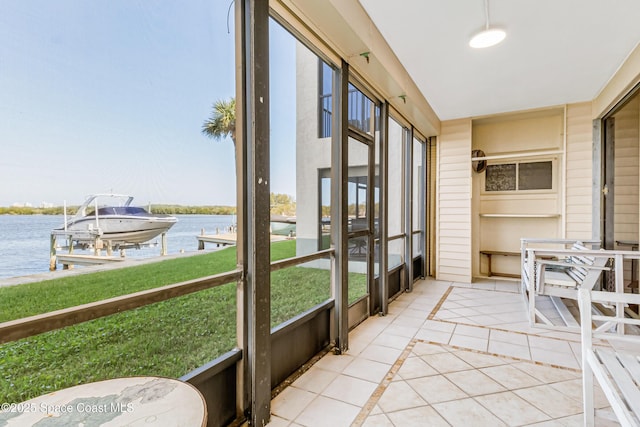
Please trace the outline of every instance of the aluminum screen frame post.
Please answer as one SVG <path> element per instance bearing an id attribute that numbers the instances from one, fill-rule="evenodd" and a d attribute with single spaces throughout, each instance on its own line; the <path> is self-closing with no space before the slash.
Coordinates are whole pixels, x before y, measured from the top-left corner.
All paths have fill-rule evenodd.
<path id="1" fill-rule="evenodd" d="M 405 287 L 405 292 L 411 292 L 413 289 L 413 231 L 412 223 L 413 215 L 413 200 L 412 195 L 413 179 L 413 128 L 405 130 L 404 134 L 405 142 L 404 146 L 405 152 L 405 176 L 404 197 L 405 201 L 404 222 L 405 244 L 405 276 L 406 280 Z"/>
<path id="2" fill-rule="evenodd" d="M 426 261 L 427 251 L 426 249 L 427 233 L 426 207 L 427 203 L 427 182 L 428 172 L 426 155 L 427 151 L 427 143 L 426 138 L 424 141 L 417 138 L 421 148 L 420 152 L 422 168 L 419 178 L 418 188 L 419 192 L 418 197 L 418 206 L 413 208 L 419 209 L 419 221 L 421 233 L 419 235 L 419 242 L 420 250 L 422 254 L 420 266 L 422 274 L 421 273 L 421 278 L 427 277 L 426 266 L 427 265 Z"/>
<path id="3" fill-rule="evenodd" d="M 335 301 L 333 337 L 336 354 L 342 354 L 348 350 L 348 275 L 348 232 L 347 215 L 348 195 L 347 191 L 348 169 L 348 98 L 349 68 L 348 63 L 343 60 L 334 80 L 334 110 L 338 113 L 332 124 L 332 179 L 331 183 L 332 205 L 331 234 L 335 252 L 332 268 L 332 295 Z"/>
<path id="4" fill-rule="evenodd" d="M 237 141 L 243 147 L 237 152 L 241 153 L 241 195 L 239 199 L 242 215 L 240 231 L 239 263 L 243 266 L 242 292 L 238 291 L 238 306 L 245 312 L 238 315 L 240 321 L 244 322 L 238 340 L 245 340 L 240 386 L 244 389 L 238 393 L 244 400 L 238 404 L 245 409 L 245 414 L 251 424 L 257 426 L 266 425 L 270 419 L 271 385 L 271 335 L 270 318 L 271 304 L 270 273 L 270 184 L 269 91 L 269 0 L 243 0 L 240 9 L 242 27 L 240 52 L 241 64 L 240 88 L 242 104 L 241 139 Z"/>
<path id="5" fill-rule="evenodd" d="M 245 96 L 246 91 L 245 82 L 246 73 L 244 32 L 245 1 L 237 1 L 235 5 L 235 19 L 236 103 L 236 137 L 235 154 L 236 158 L 237 226 L 237 239 L 236 243 L 237 267 L 242 271 L 242 275 L 236 286 L 236 335 L 237 347 L 242 350 L 242 359 L 237 363 L 236 380 L 236 419 L 243 419 L 248 415 L 250 402 L 250 389 L 248 365 L 246 359 L 248 344 L 248 304 L 246 294 L 247 249 L 248 245 L 248 218 L 246 214 L 247 198 L 246 178 L 247 174 L 247 148 L 244 125 L 246 115 Z"/>
<path id="6" fill-rule="evenodd" d="M 388 167 L 389 149 L 388 145 L 389 121 L 389 102 L 383 102 L 381 106 L 380 117 L 380 159 L 379 172 L 380 188 L 379 192 L 380 196 L 379 226 L 379 279 L 380 315 L 386 315 L 388 311 L 388 259 Z"/>

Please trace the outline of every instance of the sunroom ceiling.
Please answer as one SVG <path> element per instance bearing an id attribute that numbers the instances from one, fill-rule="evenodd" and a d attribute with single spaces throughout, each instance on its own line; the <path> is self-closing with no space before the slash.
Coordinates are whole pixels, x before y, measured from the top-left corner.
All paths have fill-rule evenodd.
<path id="1" fill-rule="evenodd" d="M 640 0 L 489 0 L 490 25 L 506 29 L 507 37 L 501 44 L 489 48 L 476 50 L 468 46 L 469 37 L 485 26 L 484 0 L 359 0 L 362 5 L 438 116 L 442 120 L 524 110 L 593 100 L 640 41 Z"/>

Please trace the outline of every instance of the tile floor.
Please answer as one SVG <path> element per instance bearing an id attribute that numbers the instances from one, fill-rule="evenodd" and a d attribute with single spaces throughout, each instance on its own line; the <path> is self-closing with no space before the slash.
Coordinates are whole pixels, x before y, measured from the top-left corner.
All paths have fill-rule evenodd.
<path id="1" fill-rule="evenodd" d="M 370 317 L 349 334 L 349 353 L 337 356 L 329 353 L 272 400 L 270 426 L 466 426 L 582 426 L 582 390 L 580 366 L 580 334 L 533 328 L 528 324 L 523 296 L 518 293 L 518 283 L 513 281 L 485 280 L 471 284 L 425 280 L 416 283 L 412 293 L 403 294 L 389 305 L 389 315 Z M 596 407 L 607 407 L 606 398 L 596 389 Z M 614 426 L 616 422 L 599 417 L 598 426 Z"/>

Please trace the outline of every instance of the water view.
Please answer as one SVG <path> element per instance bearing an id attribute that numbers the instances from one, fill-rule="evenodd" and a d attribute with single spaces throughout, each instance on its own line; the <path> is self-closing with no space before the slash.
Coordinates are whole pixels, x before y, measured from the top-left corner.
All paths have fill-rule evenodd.
<path id="1" fill-rule="evenodd" d="M 49 271 L 49 257 L 50 235 L 51 230 L 61 226 L 64 221 L 62 215 L 0 215 L 0 280 L 13 277 L 30 275 Z M 204 229 L 207 234 L 215 234 L 217 228 L 221 231 L 235 223 L 235 217 L 230 215 L 176 215 L 178 221 L 167 233 L 168 254 L 197 251 L 198 243 L 196 237 Z M 148 247 L 140 249 L 129 249 L 125 252 L 127 257 L 151 257 L 160 255 L 160 237 L 151 241 L 159 244 L 155 247 Z M 209 244 L 206 250 L 215 249 L 215 245 Z M 58 269 L 63 268 L 58 264 Z"/>

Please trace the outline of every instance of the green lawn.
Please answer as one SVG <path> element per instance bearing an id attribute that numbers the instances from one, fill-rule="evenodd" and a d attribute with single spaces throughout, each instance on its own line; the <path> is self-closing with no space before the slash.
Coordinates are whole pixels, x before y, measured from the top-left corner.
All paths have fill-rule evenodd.
<path id="1" fill-rule="evenodd" d="M 136 375 L 153 375 L 179 377 L 236 346 L 236 285 L 230 284 L 13 342 L 0 346 L 0 402 L 17 402 L 64 387 L 108 378 Z M 218 251 L 150 264 L 70 277 L 0 289 L 0 322 L 72 306 L 231 270 L 236 266 L 235 247 Z M 330 279 L 328 270 L 301 267 L 292 267 L 272 273 L 272 327 L 328 299 L 330 295 Z M 272 244 L 272 261 L 295 256 L 295 240 Z M 365 293 L 365 280 L 363 275 L 352 274 L 350 278 L 350 301 Z"/>

